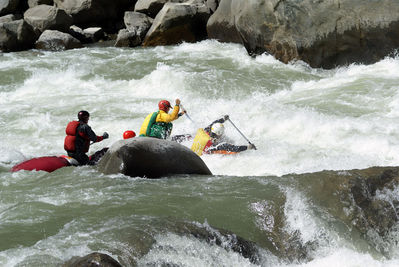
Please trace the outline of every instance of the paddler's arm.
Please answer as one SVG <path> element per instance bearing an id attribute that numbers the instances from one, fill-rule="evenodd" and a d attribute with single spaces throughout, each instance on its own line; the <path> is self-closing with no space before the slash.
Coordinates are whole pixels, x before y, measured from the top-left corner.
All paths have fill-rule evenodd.
<path id="1" fill-rule="evenodd" d="M 169 114 L 161 110 L 158 117 L 157 116 L 156 122 L 167 122 L 165 123 L 171 122 L 175 120 L 179 117 L 180 105 L 180 100 L 178 99 L 176 99 L 176 104 L 174 107 L 173 111 Z"/>
<path id="2" fill-rule="evenodd" d="M 89 125 L 85 124 L 84 123 L 81 127 L 80 131 L 86 134 L 93 143 L 95 142 L 99 142 L 103 140 L 108 138 L 108 133 L 104 132 L 103 136 L 97 136 L 94 132 Z"/>

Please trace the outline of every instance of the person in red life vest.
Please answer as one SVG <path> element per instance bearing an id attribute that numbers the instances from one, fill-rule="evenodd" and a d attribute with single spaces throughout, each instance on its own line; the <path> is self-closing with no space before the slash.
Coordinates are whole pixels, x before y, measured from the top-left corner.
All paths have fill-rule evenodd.
<path id="1" fill-rule="evenodd" d="M 214 154 L 233 154 L 244 151 L 248 149 L 257 149 L 253 144 L 245 145 L 235 145 L 230 142 L 224 134 L 224 122 L 230 118 L 227 114 L 221 118 L 213 122 L 202 130 L 209 136 L 206 144 L 203 149 L 203 153 Z M 183 135 L 177 135 L 172 137 L 172 141 L 182 142 L 184 141 L 193 139 L 193 135 L 185 134 Z"/>
<path id="2" fill-rule="evenodd" d="M 89 112 L 83 110 L 78 113 L 78 121 L 73 121 L 69 122 L 66 128 L 66 136 L 64 142 L 64 148 L 67 152 L 68 156 L 72 157 L 78 161 L 80 165 L 94 165 L 109 148 L 103 148 L 102 150 L 98 151 L 89 157 L 85 154 L 89 151 L 90 142 L 99 142 L 109 137 L 108 133 L 104 132 L 102 136 L 97 136 L 88 124 L 88 121 L 90 116 Z"/>

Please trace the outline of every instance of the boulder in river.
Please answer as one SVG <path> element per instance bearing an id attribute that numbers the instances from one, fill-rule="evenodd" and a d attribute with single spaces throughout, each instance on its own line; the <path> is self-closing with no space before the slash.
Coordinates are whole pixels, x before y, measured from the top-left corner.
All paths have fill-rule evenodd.
<path id="1" fill-rule="evenodd" d="M 122 267 L 122 265 L 117 261 L 110 256 L 106 254 L 95 252 L 92 253 L 87 255 L 83 257 L 75 257 L 66 262 L 61 266 L 63 267 Z"/>
<path id="2" fill-rule="evenodd" d="M 150 137 L 137 137 L 132 139 L 121 140 L 113 144 L 99 162 L 98 167 L 100 171 L 106 174 L 110 174 L 121 173 L 130 176 L 135 177 L 158 178 L 170 175 L 187 174 L 198 174 L 211 175 L 211 172 L 201 158 L 188 148 L 178 143 L 166 140 L 158 139 Z"/>

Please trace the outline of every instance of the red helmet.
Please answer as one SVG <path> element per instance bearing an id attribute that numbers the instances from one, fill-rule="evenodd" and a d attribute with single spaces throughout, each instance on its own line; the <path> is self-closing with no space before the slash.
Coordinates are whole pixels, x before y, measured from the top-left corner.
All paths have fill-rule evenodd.
<path id="1" fill-rule="evenodd" d="M 123 135 L 123 139 L 127 139 L 132 138 L 136 136 L 135 132 L 131 130 L 128 130 L 124 132 Z"/>
<path id="2" fill-rule="evenodd" d="M 158 104 L 159 110 L 163 110 L 163 111 L 167 112 L 168 108 L 171 108 L 170 102 L 166 100 L 161 100 Z"/>

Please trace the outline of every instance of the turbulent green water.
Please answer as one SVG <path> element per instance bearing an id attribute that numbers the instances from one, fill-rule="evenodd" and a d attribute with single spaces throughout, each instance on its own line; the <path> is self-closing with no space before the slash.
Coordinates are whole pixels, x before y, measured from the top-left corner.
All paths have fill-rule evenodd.
<path id="1" fill-rule="evenodd" d="M 355 65 L 329 70 L 312 69 L 301 62 L 285 65 L 266 55 L 250 58 L 242 46 L 206 41 L 199 43 L 146 49 L 88 48 L 55 53 L 34 51 L 0 54 L 0 266 L 56 266 L 75 256 L 83 256 L 95 251 L 108 254 L 126 266 L 218 266 L 399 266 L 399 225 L 390 230 L 389 238 L 361 234 L 330 214 L 328 197 L 333 192 L 316 193 L 307 189 L 328 177 L 323 172 L 317 179 L 305 173 L 333 170 L 363 169 L 372 166 L 399 166 L 399 86 L 399 59 L 388 58 L 372 65 Z M 107 131 L 111 138 L 92 146 L 90 153 L 120 140 L 124 131 L 130 129 L 138 132 L 145 115 L 156 110 L 159 99 L 173 100 L 179 97 L 195 123 L 183 116 L 174 123 L 173 134 L 191 133 L 226 114 L 258 149 L 231 156 L 206 155 L 202 157 L 214 176 L 175 176 L 154 180 L 116 175 L 104 175 L 94 167 L 62 168 L 52 173 L 24 171 L 12 173 L 8 170 L 19 162 L 32 157 L 64 154 L 63 145 L 66 124 L 75 118 L 78 110 L 85 109 L 91 113 L 90 125 L 97 134 Z M 231 250 L 233 241 L 227 239 L 222 247 L 181 231 L 188 225 L 214 232 L 228 231 L 255 243 L 259 251 L 259 260 L 254 262 Z M 230 125 L 225 123 L 227 135 L 235 144 L 247 144 L 246 140 Z M 394 204 L 398 202 L 398 188 L 380 194 Z M 291 249 L 281 251 L 281 244 Z"/>

